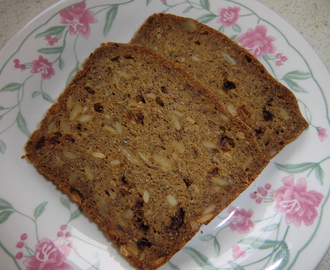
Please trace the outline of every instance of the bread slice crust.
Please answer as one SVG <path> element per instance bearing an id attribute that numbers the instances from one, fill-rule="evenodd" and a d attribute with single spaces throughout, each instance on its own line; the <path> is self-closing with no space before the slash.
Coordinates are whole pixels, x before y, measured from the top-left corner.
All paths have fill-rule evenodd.
<path id="1" fill-rule="evenodd" d="M 296 99 L 293 93 L 287 88 L 272 77 L 265 68 L 252 54 L 223 34 L 210 27 L 192 19 L 169 14 L 163 14 L 158 13 L 150 16 L 135 34 L 130 43 L 150 47 L 154 49 L 169 59 L 179 64 L 213 93 L 232 114 L 248 124 L 255 133 L 260 146 L 270 159 L 282 150 L 285 146 L 293 141 L 304 131 L 308 124 L 301 113 Z"/>
<path id="2" fill-rule="evenodd" d="M 115 43 L 104 43 L 92 53 L 69 85 L 47 112 L 38 129 L 34 131 L 26 145 L 26 157 L 48 178 L 80 204 L 85 212 L 98 223 L 121 252 L 137 269 L 152 270 L 164 264 L 196 234 L 201 224 L 207 224 L 250 185 L 268 163 L 258 145 L 253 132 L 246 124 L 230 115 L 210 92 L 177 65 L 150 49 L 135 45 Z"/>

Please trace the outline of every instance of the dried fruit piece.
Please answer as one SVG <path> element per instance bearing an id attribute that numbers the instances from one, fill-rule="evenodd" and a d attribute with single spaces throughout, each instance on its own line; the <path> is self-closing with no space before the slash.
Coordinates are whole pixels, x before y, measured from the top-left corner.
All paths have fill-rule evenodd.
<path id="1" fill-rule="evenodd" d="M 103 113 L 104 112 L 104 108 L 102 104 L 100 103 L 95 103 L 94 105 L 94 109 L 96 112 Z"/>
<path id="2" fill-rule="evenodd" d="M 236 146 L 235 145 L 235 144 L 233 139 L 225 135 L 223 136 L 219 139 L 219 145 L 221 149 L 225 152 L 229 151 Z"/>
<path id="3" fill-rule="evenodd" d="M 151 247 L 152 243 L 147 240 L 149 239 L 142 237 L 144 238 L 142 238 L 137 241 L 137 245 L 138 249 L 142 251 L 147 247 Z"/>
<path id="4" fill-rule="evenodd" d="M 236 89 L 236 87 L 235 83 L 228 81 L 224 83 L 223 88 L 225 91 L 230 91 L 228 90 Z"/>
<path id="5" fill-rule="evenodd" d="M 159 106 L 164 107 L 165 105 L 161 98 L 157 97 L 156 96 L 155 101 Z"/>
<path id="6" fill-rule="evenodd" d="M 267 121 L 272 121 L 274 117 L 274 115 L 264 107 L 262 110 L 264 120 Z"/>
<path id="7" fill-rule="evenodd" d="M 184 218 L 185 214 L 183 210 L 183 208 L 181 208 L 177 211 L 176 215 L 171 218 L 171 222 L 170 227 L 171 229 L 176 230 L 180 228 L 183 224 L 184 222 Z"/>
<path id="8" fill-rule="evenodd" d="M 144 125 L 144 114 L 142 112 L 138 111 L 131 111 L 129 112 L 128 113 L 128 119 L 135 123 L 138 123 Z"/>

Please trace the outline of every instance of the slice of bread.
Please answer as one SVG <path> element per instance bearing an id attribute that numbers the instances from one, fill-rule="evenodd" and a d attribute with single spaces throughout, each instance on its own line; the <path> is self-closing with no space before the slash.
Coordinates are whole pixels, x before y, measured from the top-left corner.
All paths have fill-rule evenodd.
<path id="1" fill-rule="evenodd" d="M 151 270 L 162 266 L 193 237 L 202 224 L 208 223 L 250 185 L 268 163 L 259 147 L 252 130 L 243 122 L 231 116 L 210 92 L 177 65 L 150 49 L 130 44 L 105 43 L 91 54 L 75 77 L 48 112 L 26 145 L 26 156 L 39 170 L 73 198 L 93 220 L 97 221 L 125 257 L 138 269 Z"/>
<path id="2" fill-rule="evenodd" d="M 174 62 L 179 63 L 188 72 L 214 93 L 229 111 L 249 125 L 254 131 L 260 145 L 266 155 L 270 158 L 274 156 L 285 146 L 297 138 L 308 125 L 302 116 L 296 99 L 292 92 L 272 77 L 258 60 L 250 53 L 223 34 L 208 26 L 191 19 L 168 14 L 154 14 L 148 18 L 135 35 L 130 43 L 150 47 Z"/>

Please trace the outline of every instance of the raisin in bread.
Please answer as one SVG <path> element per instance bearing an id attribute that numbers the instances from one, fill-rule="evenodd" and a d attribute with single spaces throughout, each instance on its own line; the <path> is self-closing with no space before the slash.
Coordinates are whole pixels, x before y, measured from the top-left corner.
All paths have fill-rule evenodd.
<path id="1" fill-rule="evenodd" d="M 242 192 L 259 174 L 268 162 L 260 150 L 252 130 L 243 122 L 231 116 L 223 106 L 218 103 L 212 94 L 177 65 L 150 49 L 129 44 L 107 43 L 102 45 L 91 54 L 75 77 L 55 104 L 49 109 L 38 130 L 34 131 L 26 146 L 26 156 L 39 170 L 80 203 L 84 211 L 98 222 L 123 255 L 138 269 L 151 270 L 163 265 L 194 236 L 201 224 L 207 224 Z"/>
<path id="2" fill-rule="evenodd" d="M 308 125 L 302 116 L 296 99 L 292 92 L 273 78 L 253 55 L 223 34 L 210 27 L 191 19 L 168 14 L 155 14 L 150 16 L 137 32 L 130 43 L 151 47 L 169 59 L 182 65 L 186 70 L 215 94 L 230 112 L 248 124 L 254 131 L 260 145 L 267 156 L 272 159 L 283 147 L 297 138 Z"/>

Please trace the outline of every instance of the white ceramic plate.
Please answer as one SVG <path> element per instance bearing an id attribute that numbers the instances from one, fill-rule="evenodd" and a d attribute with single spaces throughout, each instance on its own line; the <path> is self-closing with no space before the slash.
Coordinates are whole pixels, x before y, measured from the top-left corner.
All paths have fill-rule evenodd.
<path id="1" fill-rule="evenodd" d="M 227 209 L 201 230 L 163 269 L 183 270 L 200 269 L 206 270 L 225 269 L 314 269 L 329 247 L 330 216 L 325 214 L 330 210 L 329 198 L 330 188 L 330 138 L 326 138 L 330 127 L 329 105 L 330 97 L 329 91 L 330 79 L 328 72 L 306 41 L 286 22 L 273 12 L 256 1 L 194 0 L 169 1 L 157 0 L 88 0 L 84 2 L 67 1 L 63 0 L 48 9 L 33 20 L 4 47 L 0 54 L 0 256 L 1 269 L 62 269 L 132 269 L 96 225 L 78 210 L 76 204 L 35 170 L 22 156 L 24 144 L 47 110 L 60 94 L 86 57 L 103 41 L 127 42 L 148 16 L 155 12 L 165 12 L 195 18 L 223 32 L 255 53 L 274 77 L 286 85 L 296 94 L 303 114 L 310 124 L 308 129 L 295 141 L 274 158 L 259 178 Z"/>

